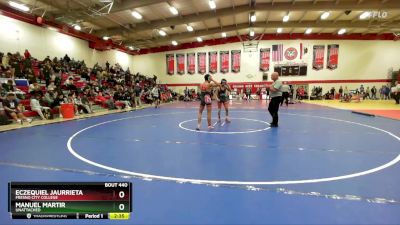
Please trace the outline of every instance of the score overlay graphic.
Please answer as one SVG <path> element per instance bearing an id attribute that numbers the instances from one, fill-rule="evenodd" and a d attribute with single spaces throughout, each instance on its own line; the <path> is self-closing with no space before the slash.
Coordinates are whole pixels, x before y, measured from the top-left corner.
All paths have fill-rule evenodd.
<path id="1" fill-rule="evenodd" d="M 8 209 L 13 219 L 129 219 L 132 208 L 132 184 L 129 182 L 87 182 L 83 183 L 77 182 L 9 182 L 9 202 Z"/>

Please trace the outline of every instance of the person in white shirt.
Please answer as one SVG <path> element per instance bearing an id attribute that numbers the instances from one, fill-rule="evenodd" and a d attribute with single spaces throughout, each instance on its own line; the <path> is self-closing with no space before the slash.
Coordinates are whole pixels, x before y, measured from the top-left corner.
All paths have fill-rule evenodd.
<path id="1" fill-rule="evenodd" d="M 51 81 L 47 88 L 48 91 L 53 91 L 57 88 L 55 84 L 54 85 L 54 81 Z"/>
<path id="2" fill-rule="evenodd" d="M 2 64 L 5 69 L 11 68 L 10 67 L 9 62 L 11 57 L 11 53 L 7 53 L 7 55 L 4 55 L 2 58 Z"/>
<path id="3" fill-rule="evenodd" d="M 79 107 L 84 108 L 84 111 L 88 113 L 93 113 L 93 111 L 90 105 L 88 104 L 84 104 L 82 101 L 81 97 L 78 95 L 73 94 L 75 95 L 73 95 L 74 99 L 73 102 L 76 107 L 79 108 Z M 79 113 L 82 113 L 82 110 L 80 110 Z"/>
<path id="4" fill-rule="evenodd" d="M 281 88 L 282 94 L 282 96 L 280 106 L 284 105 L 283 104 L 284 101 L 285 103 L 288 108 L 289 98 L 290 95 L 289 94 L 290 86 L 286 83 L 288 82 L 283 82 L 283 84 Z"/>
<path id="5" fill-rule="evenodd" d="M 37 93 L 41 93 L 41 87 L 37 81 L 35 81 L 35 82 L 29 85 L 29 93 L 33 95 L 36 95 Z"/>
<path id="6" fill-rule="evenodd" d="M 32 97 L 30 101 L 31 110 L 37 112 L 43 121 L 44 120 L 46 119 L 43 113 L 43 112 L 47 112 L 46 113 L 50 111 L 50 108 L 48 107 L 41 106 L 39 100 L 41 97 L 41 95 L 36 95 Z"/>
<path id="7" fill-rule="evenodd" d="M 155 108 L 158 108 L 160 104 L 160 90 L 157 85 L 155 85 L 152 90 L 151 92 L 153 100 L 154 100 L 155 104 Z"/>

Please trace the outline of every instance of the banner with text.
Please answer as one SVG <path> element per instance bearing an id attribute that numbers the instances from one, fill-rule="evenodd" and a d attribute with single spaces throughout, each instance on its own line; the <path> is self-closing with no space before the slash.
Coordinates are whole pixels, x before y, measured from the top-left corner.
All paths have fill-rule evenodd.
<path id="1" fill-rule="evenodd" d="M 218 68 L 218 52 L 216 51 L 212 51 L 214 52 L 209 52 L 209 73 L 215 74 L 217 72 Z"/>
<path id="2" fill-rule="evenodd" d="M 229 72 L 229 51 L 220 51 L 220 71 L 221 73 L 225 73 Z"/>
<path id="3" fill-rule="evenodd" d="M 240 72 L 241 62 L 241 50 L 232 50 L 231 53 L 231 62 L 232 72 L 236 72 L 234 73 Z"/>
<path id="4" fill-rule="evenodd" d="M 174 56 L 175 58 L 174 54 L 166 54 L 166 62 L 167 74 L 172 75 L 174 74 L 174 67 L 175 61 Z"/>
<path id="5" fill-rule="evenodd" d="M 183 75 L 185 72 L 185 54 L 176 54 L 177 66 L 177 73 L 181 75 Z"/>
<path id="6" fill-rule="evenodd" d="M 319 70 L 323 69 L 324 61 L 325 49 L 325 45 L 314 45 L 313 48 L 313 69 L 315 70 Z"/>
<path id="7" fill-rule="evenodd" d="M 339 45 L 337 44 L 330 44 L 332 45 L 328 45 L 327 50 L 327 68 L 331 70 L 333 70 L 337 69 L 338 65 L 338 61 Z"/>
<path id="8" fill-rule="evenodd" d="M 187 53 L 187 68 L 188 74 L 194 74 L 195 72 L 195 53 Z"/>
<path id="9" fill-rule="evenodd" d="M 198 54 L 197 52 L 198 65 L 197 63 L 198 67 L 198 72 L 199 74 L 203 74 L 206 73 L 206 53 L 204 52 L 199 52 Z"/>
<path id="10" fill-rule="evenodd" d="M 270 63 L 270 48 L 261 48 L 260 51 L 260 68 L 259 66 L 260 71 L 265 72 L 265 71 L 269 71 Z"/>

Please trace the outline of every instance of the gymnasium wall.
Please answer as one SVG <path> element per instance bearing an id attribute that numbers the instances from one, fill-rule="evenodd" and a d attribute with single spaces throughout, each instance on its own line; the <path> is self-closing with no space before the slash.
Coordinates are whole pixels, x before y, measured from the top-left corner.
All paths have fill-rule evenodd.
<path id="1" fill-rule="evenodd" d="M 259 48 L 271 48 L 275 44 L 283 44 L 284 50 L 289 47 L 294 47 L 298 50 L 301 43 L 309 48 L 308 58 L 304 62 L 308 63 L 308 76 L 298 76 L 280 77 L 285 81 L 309 81 L 314 83 L 309 86 L 323 86 L 324 90 L 333 86 L 337 87 L 346 85 L 350 88 L 358 87 L 367 80 L 384 80 L 389 79 L 388 72 L 391 68 L 398 71 L 400 68 L 400 42 L 389 41 L 343 40 L 288 40 L 283 41 L 275 40 L 269 41 L 260 41 Z M 196 84 L 203 81 L 203 76 L 197 73 L 193 75 L 186 74 L 182 75 L 167 75 L 166 70 L 166 53 L 179 53 L 202 52 L 230 50 L 241 50 L 241 72 L 237 73 L 215 74 L 214 77 L 218 80 L 225 78 L 230 82 L 258 82 L 262 81 L 262 72 L 259 71 L 259 52 L 244 53 L 242 43 L 232 43 L 223 45 L 209 46 L 193 49 L 187 49 L 168 52 L 134 56 L 133 71 L 142 73 L 148 75 L 156 74 L 162 83 L 173 84 Z M 319 71 L 312 70 L 312 45 L 326 45 L 325 50 L 324 69 Z M 338 69 L 334 70 L 326 69 L 327 44 L 340 44 Z M 270 80 L 270 75 L 273 70 L 273 61 L 271 63 L 268 79 Z M 370 85 L 381 85 L 386 82 L 380 81 Z M 174 86 L 175 89 L 181 90 L 185 87 Z M 346 80 L 352 80 L 354 83 L 346 83 Z M 355 80 L 363 80 L 359 83 L 353 81 Z M 341 80 L 336 83 L 332 83 L 336 80 Z M 196 59 L 196 70 L 197 68 L 197 57 Z M 219 58 L 218 60 L 218 70 L 219 68 Z"/>
<path id="2" fill-rule="evenodd" d="M 86 64 L 91 68 L 97 61 L 103 66 L 107 60 L 112 64 L 117 62 L 124 68 L 130 67 L 132 70 L 133 58 L 132 56 L 122 52 L 114 50 L 104 51 L 99 51 L 92 49 L 90 49 L 87 41 L 67 35 L 45 28 L 33 25 L 0 15 L 0 52 L 11 52 L 13 53 L 19 51 L 22 55 L 26 48 L 29 50 L 32 55 L 40 60 L 44 59 L 46 56 L 55 57 L 63 57 L 66 53 L 72 58 L 79 60 L 85 60 Z"/>

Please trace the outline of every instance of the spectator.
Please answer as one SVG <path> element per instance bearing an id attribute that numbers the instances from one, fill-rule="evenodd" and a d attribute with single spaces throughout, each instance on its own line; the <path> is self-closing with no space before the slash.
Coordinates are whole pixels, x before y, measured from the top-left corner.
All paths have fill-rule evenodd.
<path id="1" fill-rule="evenodd" d="M 343 96 L 343 90 L 342 86 L 340 86 L 339 91 L 339 97 L 342 98 Z"/>
<path id="2" fill-rule="evenodd" d="M 399 104 L 400 102 L 400 85 L 398 81 L 396 81 L 395 83 L 396 87 L 395 85 L 396 88 L 395 93 L 395 98 L 396 104 Z"/>
<path id="3" fill-rule="evenodd" d="M 391 90 L 388 85 L 386 86 L 385 87 L 384 96 L 385 100 L 389 100 L 390 90 Z"/>
<path id="4" fill-rule="evenodd" d="M 106 62 L 106 69 L 108 72 L 110 68 L 110 64 L 107 60 Z"/>
<path id="5" fill-rule="evenodd" d="M 35 81 L 35 82 L 29 85 L 29 93 L 32 95 L 41 94 L 42 92 L 41 87 L 37 81 Z"/>
<path id="6" fill-rule="evenodd" d="M 55 99 L 54 100 L 53 104 L 51 106 L 53 110 L 54 108 L 58 109 L 59 113 L 59 117 L 62 118 L 62 116 L 60 108 L 61 104 L 66 102 L 65 96 L 64 96 L 62 92 L 55 94 L 57 95 Z"/>
<path id="7" fill-rule="evenodd" d="M 88 106 L 89 108 L 91 113 L 95 113 L 94 112 L 92 108 L 92 104 L 90 100 L 91 99 L 93 98 L 94 100 L 94 95 L 91 94 L 89 89 L 86 89 L 82 94 L 81 96 L 80 94 L 81 100 L 81 101 L 83 104 Z"/>
<path id="8" fill-rule="evenodd" d="M 95 96 L 95 101 L 101 104 L 102 104 L 106 105 L 108 109 L 116 109 L 116 107 L 112 99 L 110 98 L 105 98 L 107 97 L 103 96 L 103 92 L 100 91 L 96 97 Z"/>
<path id="9" fill-rule="evenodd" d="M 7 92 L 14 92 L 14 85 L 13 80 L 7 80 L 7 82 L 2 84 L 3 85 L 1 85 L 3 89 Z"/>
<path id="10" fill-rule="evenodd" d="M 143 107 L 142 106 L 141 98 L 143 93 L 143 89 L 140 87 L 139 82 L 136 82 L 136 84 L 134 88 L 135 98 L 135 108 L 139 107 Z"/>
<path id="11" fill-rule="evenodd" d="M 398 100 L 397 96 L 398 97 L 397 82 L 396 83 L 392 85 L 390 93 L 390 97 L 394 99 L 396 103 L 397 104 L 398 104 Z"/>
<path id="12" fill-rule="evenodd" d="M 70 92 L 67 96 L 66 101 L 66 103 L 73 104 L 74 106 L 74 110 L 76 116 L 79 113 L 78 108 L 78 107 L 75 103 L 75 94 L 74 92 Z"/>
<path id="13" fill-rule="evenodd" d="M 41 99 L 41 95 L 39 94 L 32 96 L 30 102 L 31 110 L 37 112 L 39 116 L 40 116 L 42 120 L 49 119 L 51 118 L 51 111 L 49 107 L 47 107 L 41 106 L 39 100 Z"/>
<path id="14" fill-rule="evenodd" d="M 65 55 L 63 60 L 67 62 L 68 63 L 72 60 L 70 58 L 67 54 Z"/>
<path id="15" fill-rule="evenodd" d="M 56 107 L 58 105 L 54 105 L 55 103 L 56 97 L 57 99 L 57 94 L 52 90 L 48 90 L 46 94 L 45 94 L 43 99 L 46 104 L 52 108 Z"/>
<path id="16" fill-rule="evenodd" d="M 129 108 L 129 102 L 125 102 L 123 99 L 123 92 L 122 94 L 121 90 L 117 90 L 119 91 L 115 91 L 113 95 L 113 99 L 116 104 L 116 106 L 121 106 L 119 107 L 125 108 L 127 105 Z"/>
<path id="17" fill-rule="evenodd" d="M 380 100 L 383 100 L 385 95 L 385 86 L 383 85 L 379 90 L 380 96 Z"/>
<path id="18" fill-rule="evenodd" d="M 32 121 L 30 118 L 26 118 L 22 113 L 22 112 L 18 106 L 18 103 L 14 94 L 13 93 L 9 93 L 6 98 L 3 102 L 3 106 L 6 114 L 9 118 L 10 117 L 18 123 L 21 123 L 21 125 L 23 120 L 24 120 L 29 123 L 33 122 Z"/>
<path id="19" fill-rule="evenodd" d="M 375 86 L 374 85 L 371 89 L 371 99 L 376 100 L 377 98 L 376 93 L 377 95 L 377 90 Z"/>
<path id="20" fill-rule="evenodd" d="M 332 87 L 330 91 L 330 99 L 334 99 L 336 91 L 334 87 Z"/>
<path id="21" fill-rule="evenodd" d="M 246 94 L 246 98 L 249 102 L 251 99 L 251 88 L 249 87 L 247 87 L 245 92 Z"/>
<path id="22" fill-rule="evenodd" d="M 24 55 L 26 59 L 29 59 L 31 56 L 30 52 L 26 49 L 25 50 Z"/>
<path id="23" fill-rule="evenodd" d="M 368 86 L 365 91 L 365 93 L 363 99 L 371 99 L 370 94 L 370 90 Z"/>
<path id="24" fill-rule="evenodd" d="M 361 85 L 359 91 L 360 89 L 360 94 L 363 96 L 365 94 L 365 90 L 363 85 Z"/>
<path id="25" fill-rule="evenodd" d="M 76 105 L 77 109 L 78 112 L 81 113 L 85 112 L 86 113 L 93 113 L 92 109 L 90 105 L 91 104 L 87 104 L 86 100 L 85 103 L 83 102 L 81 97 L 79 96 L 81 95 L 74 95 L 76 94 L 72 95 L 75 97 L 74 100 L 74 105 Z"/>
<path id="26" fill-rule="evenodd" d="M 64 84 L 68 90 L 73 91 L 77 90 L 76 86 L 74 85 L 73 78 L 71 77 L 69 77 L 65 82 Z"/>
<path id="27" fill-rule="evenodd" d="M 285 103 L 288 108 L 289 100 L 289 90 L 290 88 L 288 84 L 286 83 L 288 82 L 283 82 L 283 85 L 281 87 L 282 94 L 280 104 L 280 106 L 282 106 L 284 102 L 285 102 Z"/>
<path id="28" fill-rule="evenodd" d="M 347 89 L 347 86 L 345 86 L 343 92 L 344 95 L 349 95 L 349 89 Z"/>
<path id="29" fill-rule="evenodd" d="M 51 81 L 47 88 L 48 91 L 54 91 L 58 88 L 57 87 L 54 82 L 55 81 Z"/>
<path id="30" fill-rule="evenodd" d="M 300 86 L 297 90 L 297 98 L 298 100 L 302 100 L 305 96 L 305 90 L 303 86 Z M 321 91 L 322 93 L 322 90 Z"/>
<path id="31" fill-rule="evenodd" d="M 21 68 L 20 61 L 18 54 L 16 54 L 10 58 L 10 62 L 9 62 L 12 69 L 12 73 L 11 75 L 13 79 L 15 77 L 20 78 L 24 78 Z"/>
<path id="32" fill-rule="evenodd" d="M 160 90 L 157 85 L 154 85 L 154 86 L 151 92 L 153 100 L 155 103 L 155 108 L 158 108 L 160 104 Z"/>
<path id="33" fill-rule="evenodd" d="M 51 79 L 52 70 L 50 64 L 48 63 L 46 63 L 42 70 L 43 75 L 45 79 L 46 85 L 46 87 L 48 87 L 50 83 Z"/>
<path id="34" fill-rule="evenodd" d="M 5 54 L 2 59 L 2 64 L 3 70 L 6 70 L 10 68 L 10 60 L 12 56 L 12 55 L 9 51 L 6 56 Z"/>

